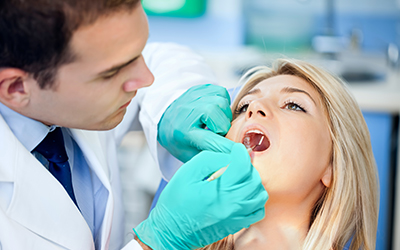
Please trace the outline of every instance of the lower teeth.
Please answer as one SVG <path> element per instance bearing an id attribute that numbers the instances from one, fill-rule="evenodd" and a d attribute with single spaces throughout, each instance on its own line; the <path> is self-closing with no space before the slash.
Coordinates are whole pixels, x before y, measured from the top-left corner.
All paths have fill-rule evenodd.
<path id="1" fill-rule="evenodd" d="M 251 147 L 250 142 L 251 144 L 251 140 L 250 136 L 245 136 L 243 140 L 243 144 L 244 144 L 246 148 L 250 148 Z"/>

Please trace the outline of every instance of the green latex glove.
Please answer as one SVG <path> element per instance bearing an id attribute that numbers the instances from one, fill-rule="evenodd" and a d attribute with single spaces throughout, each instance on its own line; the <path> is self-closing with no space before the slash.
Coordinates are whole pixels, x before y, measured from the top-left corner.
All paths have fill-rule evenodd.
<path id="1" fill-rule="evenodd" d="M 263 218 L 265 214 L 264 205 L 268 198 L 268 195 L 261 183 L 261 179 L 257 171 L 252 165 L 246 148 L 241 144 L 235 143 L 230 154 L 204 151 L 195 156 L 178 170 L 161 194 L 157 204 L 147 219 L 140 224 L 134 230 L 139 239 L 154 250 L 160 250 L 169 249 L 173 250 L 182 249 L 195 249 L 210 244 L 251 225 Z M 204 181 L 204 177 L 229 164 L 222 176 L 212 182 Z"/>
<path id="2" fill-rule="evenodd" d="M 192 87 L 170 105 L 163 115 L 158 125 L 158 142 L 174 156 L 182 162 L 186 162 L 201 151 L 204 150 L 229 153 L 234 142 L 222 137 L 228 132 L 232 118 L 232 113 L 230 107 L 230 97 L 226 89 L 215 85 L 208 84 L 206 85 L 200 85 Z M 205 129 L 206 126 L 209 130 Z"/>

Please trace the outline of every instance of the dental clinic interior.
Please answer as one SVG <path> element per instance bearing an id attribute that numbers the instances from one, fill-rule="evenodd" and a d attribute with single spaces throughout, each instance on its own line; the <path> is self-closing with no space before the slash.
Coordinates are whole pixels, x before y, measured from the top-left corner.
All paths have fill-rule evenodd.
<path id="1" fill-rule="evenodd" d="M 188 46 L 204 57 L 212 68 L 220 84 L 229 90 L 235 88 L 241 75 L 249 68 L 259 65 L 267 65 L 276 58 L 287 57 L 305 60 L 323 67 L 344 79 L 362 110 L 370 132 L 373 151 L 378 169 L 380 189 L 380 203 L 376 250 L 400 250 L 400 142 L 399 124 L 400 100 L 400 0 L 195 0 L 145 0 L 141 2 L 148 16 L 150 32 L 149 42 L 174 42 Z M 126 226 L 131 228 L 147 217 L 151 203 L 162 178 L 147 148 L 145 138 L 140 132 L 132 132 L 124 140 L 119 149 L 124 197 L 137 197 L 137 199 L 125 199 L 127 221 Z M 128 164 L 133 158 L 137 164 Z M 132 202 L 139 200 L 143 203 Z"/>

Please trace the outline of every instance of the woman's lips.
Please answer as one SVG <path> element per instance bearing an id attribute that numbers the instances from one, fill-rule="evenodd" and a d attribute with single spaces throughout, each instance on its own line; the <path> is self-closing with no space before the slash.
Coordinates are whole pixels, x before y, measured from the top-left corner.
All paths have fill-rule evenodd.
<path id="1" fill-rule="evenodd" d="M 261 131 L 257 129 L 253 129 L 246 132 L 242 140 L 242 142 L 245 146 L 246 148 L 250 148 L 253 150 L 251 151 L 259 152 L 267 150 L 270 146 L 270 142 L 267 136 Z"/>

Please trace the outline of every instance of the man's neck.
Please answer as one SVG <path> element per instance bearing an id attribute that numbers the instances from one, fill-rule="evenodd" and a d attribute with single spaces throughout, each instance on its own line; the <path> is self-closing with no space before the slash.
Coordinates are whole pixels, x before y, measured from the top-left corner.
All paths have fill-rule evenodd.
<path id="1" fill-rule="evenodd" d="M 50 128 L 42 123 L 27 117 L 11 109 L 4 105 L 5 104 L 0 103 L 0 114 L 18 140 L 21 142 L 28 151 L 32 151 L 41 141 L 47 134 L 49 132 Z"/>

